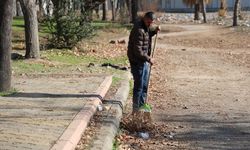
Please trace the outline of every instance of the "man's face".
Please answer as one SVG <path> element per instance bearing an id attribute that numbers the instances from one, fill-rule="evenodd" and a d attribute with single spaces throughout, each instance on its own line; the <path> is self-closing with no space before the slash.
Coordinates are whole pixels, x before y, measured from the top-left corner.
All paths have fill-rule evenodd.
<path id="1" fill-rule="evenodd" d="M 149 18 L 145 18 L 144 21 L 146 26 L 148 27 L 152 25 L 153 24 L 153 20 Z"/>

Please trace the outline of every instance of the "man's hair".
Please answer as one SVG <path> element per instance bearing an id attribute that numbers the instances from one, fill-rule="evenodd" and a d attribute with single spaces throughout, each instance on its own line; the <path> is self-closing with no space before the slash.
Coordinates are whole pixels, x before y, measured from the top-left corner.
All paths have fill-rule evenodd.
<path id="1" fill-rule="evenodd" d="M 156 17 L 154 13 L 155 12 L 148 12 L 146 13 L 145 13 L 144 17 L 149 19 L 154 20 L 156 19 Z"/>

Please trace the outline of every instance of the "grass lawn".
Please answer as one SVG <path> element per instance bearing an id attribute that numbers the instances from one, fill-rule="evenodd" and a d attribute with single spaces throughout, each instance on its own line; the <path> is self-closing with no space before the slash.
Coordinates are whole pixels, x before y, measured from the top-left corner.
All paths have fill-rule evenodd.
<path id="1" fill-rule="evenodd" d="M 33 73 L 80 73 L 78 72 L 87 73 L 110 73 L 123 72 L 121 71 L 110 68 L 99 67 L 104 63 L 107 63 L 119 65 L 123 65 L 123 66 L 127 64 L 127 56 L 107 57 L 102 57 L 87 55 L 81 54 L 83 55 L 76 55 L 73 50 L 67 49 L 52 49 L 46 50 L 41 51 L 41 60 L 15 60 L 12 62 L 12 66 L 14 74 Z M 110 36 L 110 38 L 114 37 L 124 30 L 127 30 L 129 27 L 129 25 L 123 25 L 116 23 L 114 23 L 99 21 L 92 22 L 92 26 L 97 29 L 97 34 L 90 39 L 84 40 L 84 44 L 88 44 L 88 42 L 92 42 L 94 41 L 98 44 L 99 41 Z M 13 21 L 12 27 L 13 31 L 12 45 L 14 52 L 24 54 L 25 50 L 24 31 L 24 21 L 22 17 L 15 17 Z M 42 39 L 50 34 L 49 29 L 43 24 L 39 24 L 39 28 L 40 44 Z M 90 63 L 95 64 L 95 67 L 88 67 Z M 105 34 L 105 32 L 110 32 L 109 34 Z M 112 35 L 110 33 L 112 30 Z M 118 32 L 114 34 L 113 32 Z"/>
<path id="2" fill-rule="evenodd" d="M 14 17 L 13 20 L 12 24 L 12 28 L 13 32 L 18 31 L 24 31 L 24 22 L 23 17 Z"/>
<path id="3" fill-rule="evenodd" d="M 109 73 L 111 74 L 116 72 L 118 73 L 122 73 L 122 71 L 113 69 L 111 68 L 101 67 L 101 64 L 106 63 L 116 64 L 121 65 L 126 65 L 127 63 L 127 59 L 124 55 L 124 57 L 112 58 L 110 59 L 98 58 L 91 56 L 78 56 L 74 55 L 71 51 L 53 50 L 48 50 L 50 51 L 42 51 L 41 56 L 43 57 L 39 60 L 14 60 L 12 63 L 12 67 L 14 71 L 16 74 L 31 73 L 85 73 Z M 90 62 L 91 63 L 96 65 L 93 67 L 89 67 Z"/>
<path id="4" fill-rule="evenodd" d="M 24 26 L 25 28 L 24 24 L 24 20 L 23 17 L 14 17 L 13 20 L 12 25 L 12 29 L 14 33 L 22 33 L 22 31 L 24 35 L 24 29 L 25 31 Z M 45 35 L 50 34 L 50 30 L 47 28 L 45 24 L 39 24 L 39 35 L 42 36 L 47 36 Z"/>
<path id="5" fill-rule="evenodd" d="M 128 30 L 132 29 L 132 25 L 130 24 L 122 24 L 114 22 L 105 21 L 97 20 L 98 21 L 93 21 L 91 24 L 94 28 L 99 29 L 103 29 L 107 28 L 105 29 L 112 28 L 119 28 L 117 29 L 122 28 L 127 28 Z"/>

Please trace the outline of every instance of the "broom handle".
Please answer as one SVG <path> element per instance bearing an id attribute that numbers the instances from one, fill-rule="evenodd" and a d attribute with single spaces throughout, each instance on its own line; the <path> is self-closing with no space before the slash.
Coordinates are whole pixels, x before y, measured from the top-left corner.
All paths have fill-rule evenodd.
<path id="1" fill-rule="evenodd" d="M 156 43 L 158 35 L 158 33 L 156 33 L 156 36 L 154 40 L 154 46 L 152 52 L 152 57 L 153 59 L 155 49 L 156 47 Z"/>
<path id="2" fill-rule="evenodd" d="M 146 102 L 147 104 L 148 98 L 149 88 L 149 84 L 151 73 L 151 69 L 152 65 L 150 64 L 149 64 L 150 65 L 149 70 L 148 80 L 147 87 L 147 96 L 145 104 Z M 155 49 L 156 47 L 156 43 L 158 35 L 158 33 L 156 33 L 156 36 L 154 40 L 154 45 L 152 51 L 152 53 L 151 56 L 152 54 L 151 58 L 153 58 Z"/>

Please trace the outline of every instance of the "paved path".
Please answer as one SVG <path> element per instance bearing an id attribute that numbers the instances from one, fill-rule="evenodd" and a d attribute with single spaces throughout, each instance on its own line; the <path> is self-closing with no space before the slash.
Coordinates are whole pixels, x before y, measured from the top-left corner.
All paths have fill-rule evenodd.
<path id="1" fill-rule="evenodd" d="M 37 150 L 41 149 L 46 150 L 50 149 L 55 143 L 55 141 L 59 138 L 75 116 L 84 106 L 90 102 L 90 97 L 97 96 L 90 93 L 97 89 L 104 79 L 102 76 L 88 77 L 74 76 L 43 76 L 35 77 L 13 78 L 13 86 L 17 89 L 18 93 L 12 96 L 6 97 L 0 97 L 0 149 L 13 150 L 17 149 L 20 150 L 36 149 Z"/>

